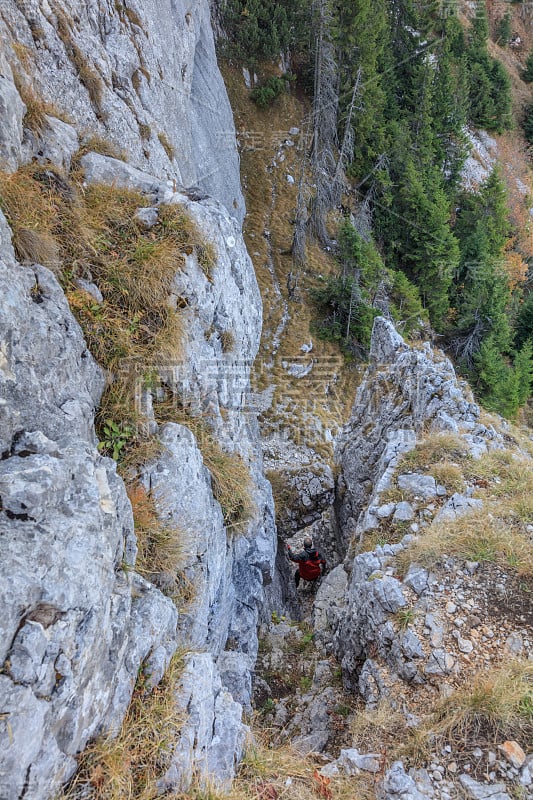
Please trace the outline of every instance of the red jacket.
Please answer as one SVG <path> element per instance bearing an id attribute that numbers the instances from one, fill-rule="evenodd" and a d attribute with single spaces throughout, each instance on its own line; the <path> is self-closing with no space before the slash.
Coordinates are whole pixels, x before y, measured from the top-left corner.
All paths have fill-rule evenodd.
<path id="1" fill-rule="evenodd" d="M 288 554 L 291 561 L 298 562 L 298 568 L 301 578 L 308 581 L 316 580 L 322 574 L 324 574 L 326 567 L 326 561 L 317 549 L 313 548 L 306 548 L 297 554 L 293 554 L 289 547 Z"/>

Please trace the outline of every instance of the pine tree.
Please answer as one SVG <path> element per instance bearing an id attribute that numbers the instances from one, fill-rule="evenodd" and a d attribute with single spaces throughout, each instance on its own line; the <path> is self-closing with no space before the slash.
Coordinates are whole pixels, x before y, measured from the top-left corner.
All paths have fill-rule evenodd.
<path id="1" fill-rule="evenodd" d="M 514 367 L 516 372 L 518 385 L 518 403 L 520 407 L 526 403 L 530 395 L 533 388 L 533 342 L 529 338 L 515 356 Z"/>
<path id="2" fill-rule="evenodd" d="M 508 8 L 498 25 L 497 30 L 496 42 L 503 47 L 507 46 L 511 38 L 512 33 L 511 22 L 512 19 L 510 10 Z"/>
<path id="3" fill-rule="evenodd" d="M 533 293 L 530 293 L 523 303 L 517 318 L 515 338 L 515 346 L 519 348 L 529 339 L 533 341 Z"/>
<path id="4" fill-rule="evenodd" d="M 498 60 L 493 60 L 491 72 L 491 92 L 494 108 L 494 120 L 492 124 L 492 129 L 499 133 L 511 129 L 513 124 L 512 111 L 512 106 L 511 83 L 510 78 L 504 66 Z"/>
<path id="5" fill-rule="evenodd" d="M 449 306 L 448 292 L 454 272 L 459 263 L 459 248 L 458 243 L 449 226 L 449 202 L 440 184 L 440 176 L 435 171 L 424 179 L 414 162 L 410 161 L 405 168 L 403 185 L 399 190 L 396 207 L 401 216 L 399 223 L 403 230 L 400 234 L 400 262 L 419 288 L 424 305 L 428 309 L 431 321 L 437 330 L 442 329 L 443 322 Z"/>
<path id="6" fill-rule="evenodd" d="M 523 71 L 522 76 L 523 80 L 527 82 L 533 82 L 533 51 L 531 51 L 527 58 L 525 70 Z"/>
<path id="7" fill-rule="evenodd" d="M 531 144 L 533 144 L 533 104 L 528 106 L 524 114 L 523 127 L 526 139 Z"/>

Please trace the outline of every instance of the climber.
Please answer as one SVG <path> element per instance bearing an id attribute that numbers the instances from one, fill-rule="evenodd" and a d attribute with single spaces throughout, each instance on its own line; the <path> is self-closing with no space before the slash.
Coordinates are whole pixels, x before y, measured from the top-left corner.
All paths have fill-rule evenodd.
<path id="1" fill-rule="evenodd" d="M 326 568 L 326 561 L 318 550 L 313 547 L 312 539 L 307 535 L 303 540 L 304 549 L 295 555 L 292 553 L 291 546 L 288 544 L 288 556 L 291 561 L 298 563 L 298 568 L 295 573 L 294 577 L 297 588 L 301 578 L 309 582 L 314 583 L 321 575 L 325 574 Z"/>

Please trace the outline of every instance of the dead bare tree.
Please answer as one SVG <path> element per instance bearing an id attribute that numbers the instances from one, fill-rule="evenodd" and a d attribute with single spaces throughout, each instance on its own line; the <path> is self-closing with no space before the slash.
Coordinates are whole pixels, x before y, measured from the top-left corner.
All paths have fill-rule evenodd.
<path id="1" fill-rule="evenodd" d="M 311 164 L 315 187 L 315 194 L 311 203 L 311 211 L 309 219 L 309 230 L 324 245 L 330 244 L 326 226 L 326 216 L 332 205 L 332 191 L 337 165 L 335 155 L 337 144 L 337 132 L 339 93 L 339 78 L 335 55 L 335 49 L 331 36 L 332 22 L 330 12 L 326 0 L 317 0 L 315 9 L 318 26 L 316 46 L 313 109 L 312 119 L 313 133 L 311 152 Z"/>

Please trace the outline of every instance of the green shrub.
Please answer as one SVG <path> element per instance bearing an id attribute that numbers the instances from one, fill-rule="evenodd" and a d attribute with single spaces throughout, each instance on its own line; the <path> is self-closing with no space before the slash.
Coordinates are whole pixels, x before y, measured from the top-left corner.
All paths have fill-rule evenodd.
<path id="1" fill-rule="evenodd" d="M 533 103 L 527 107 L 524 117 L 523 122 L 523 127 L 526 139 L 527 139 L 528 143 L 533 144 Z"/>
<path id="2" fill-rule="evenodd" d="M 255 87 L 250 94 L 250 99 L 261 109 L 265 109 L 271 105 L 285 90 L 285 82 L 282 78 L 274 77 L 270 77 L 263 85 Z"/>
<path id="3" fill-rule="evenodd" d="M 533 51 L 531 51 L 526 62 L 526 67 L 522 74 L 522 79 L 527 82 L 533 82 Z"/>

